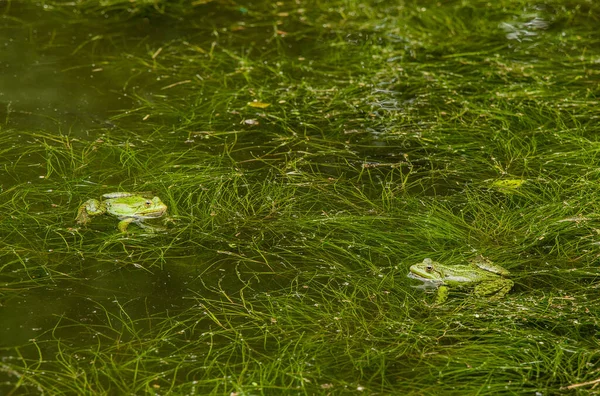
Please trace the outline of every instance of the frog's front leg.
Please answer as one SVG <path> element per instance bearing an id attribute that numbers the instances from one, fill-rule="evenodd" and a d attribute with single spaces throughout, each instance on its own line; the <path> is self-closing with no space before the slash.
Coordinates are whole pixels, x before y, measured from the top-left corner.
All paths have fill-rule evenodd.
<path id="1" fill-rule="evenodd" d="M 106 212 L 106 205 L 103 203 L 95 199 L 90 199 L 82 204 L 79 208 L 77 213 L 76 222 L 79 224 L 86 224 L 90 221 L 90 217 L 93 216 L 103 214 Z"/>
<path id="2" fill-rule="evenodd" d="M 444 303 L 447 299 L 449 294 L 449 288 L 446 286 L 441 285 L 443 286 L 438 287 L 436 299 L 435 304 L 440 304 Z"/>
<path id="3" fill-rule="evenodd" d="M 127 232 L 128 225 L 136 220 L 134 219 L 136 218 L 131 217 L 121 220 L 118 224 L 118 229 L 123 233 Z"/>
<path id="4" fill-rule="evenodd" d="M 476 286 L 474 290 L 475 295 L 480 296 L 490 296 L 489 299 L 497 299 L 501 298 L 505 295 L 510 291 L 514 284 L 513 280 L 507 279 L 499 279 L 494 281 L 486 282 L 482 283 Z"/>

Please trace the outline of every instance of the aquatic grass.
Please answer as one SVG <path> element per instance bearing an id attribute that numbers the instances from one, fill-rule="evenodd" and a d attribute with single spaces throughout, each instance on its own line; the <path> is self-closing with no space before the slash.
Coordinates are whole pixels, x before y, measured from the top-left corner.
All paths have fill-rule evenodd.
<path id="1" fill-rule="evenodd" d="M 511 345 L 508 351 L 504 344 L 483 352 L 476 345 L 504 331 L 516 340 L 520 339 L 512 319 L 515 315 L 514 306 L 506 306 L 505 324 L 487 321 L 485 314 L 455 314 L 455 321 L 446 323 L 437 315 L 412 319 L 404 317 L 400 322 L 388 316 L 399 306 L 393 298 L 387 309 L 381 310 L 379 319 L 360 320 L 355 324 L 344 317 L 358 318 L 356 310 L 368 312 L 355 304 L 360 300 L 376 306 L 382 304 L 381 295 L 373 300 L 354 295 L 353 288 L 361 285 L 340 288 L 330 282 L 318 285 L 309 281 L 309 287 L 293 291 L 274 291 L 256 297 L 235 299 L 231 303 L 199 297 L 199 310 L 208 321 L 184 313 L 175 319 L 167 319 L 157 326 L 161 339 L 149 340 L 143 350 L 172 349 L 180 353 L 159 358 L 145 357 L 143 365 L 132 374 L 125 368 L 139 360 L 134 358 L 117 372 L 112 380 L 137 375 L 141 383 L 153 382 L 156 389 L 163 389 L 175 373 L 190 373 L 179 389 L 190 389 L 192 385 L 207 392 L 220 392 L 244 388 L 317 390 L 323 384 L 330 384 L 335 390 L 353 386 L 347 391 L 354 391 L 362 385 L 356 379 L 375 378 L 383 372 L 387 373 L 379 388 L 369 388 L 373 391 L 391 391 L 402 378 L 410 381 L 406 388 L 418 392 L 432 384 L 418 382 L 424 372 L 440 364 L 449 364 L 454 368 L 441 377 L 441 389 L 452 390 L 451 384 L 464 384 L 463 378 L 490 378 L 490 369 L 510 374 L 502 385 L 492 383 L 491 392 L 496 386 L 515 391 L 521 387 L 523 375 L 536 385 L 536 371 L 529 366 L 515 365 L 515 356 L 521 356 L 535 367 L 541 367 L 539 357 L 551 350 L 570 351 L 566 353 L 552 353 L 557 373 L 569 373 L 578 353 L 588 362 L 594 355 L 585 350 L 571 350 L 569 337 L 554 344 L 544 337 Z M 347 346 L 338 352 L 347 358 L 343 361 L 336 359 L 335 363 L 314 368 L 309 362 L 335 356 L 334 348 Z M 305 307 L 306 314 L 300 316 L 301 321 L 315 323 L 319 332 L 307 333 L 304 326 L 296 330 L 298 307 Z M 196 343 L 180 343 L 195 334 L 212 346 L 210 350 L 197 350 Z M 406 366 L 391 368 L 380 359 L 405 356 Z M 526 334 L 527 327 L 537 326 L 533 315 L 517 310 L 516 317 L 529 318 L 521 327 Z M 279 358 L 272 362 L 262 351 L 273 342 L 280 352 Z M 331 310 L 332 296 L 346 300 L 350 310 Z M 121 341 L 120 351 L 132 348 L 138 351 L 137 341 Z M 341 345 L 323 342 L 329 334 L 346 342 Z M 341 382 L 333 372 L 350 372 L 353 377 Z M 321 290 L 321 299 L 302 297 L 311 290 Z M 550 321 L 542 302 L 538 315 L 540 320 Z M 94 355 L 95 364 L 105 364 L 108 356 Z M 425 348 L 421 354 L 406 354 L 406 350 L 414 351 L 418 344 Z M 171 360 L 178 355 L 190 356 L 190 361 Z M 488 362 L 482 367 L 472 366 L 477 359 Z M 156 364 L 162 366 L 159 377 L 151 367 Z M 196 360 L 205 355 L 205 364 L 199 368 Z M 239 370 L 251 375 L 241 377 L 232 375 Z M 81 361 L 89 360 L 84 351 L 79 351 Z M 428 354 L 429 348 L 441 348 L 437 354 Z M 212 322 L 215 326 L 207 332 L 204 327 Z M 305 303 L 299 306 L 292 302 L 299 298 Z M 389 333 L 394 334 L 395 342 L 389 343 Z M 411 334 L 420 336 L 415 339 L 405 338 Z M 459 387 L 456 392 L 471 389 Z M 290 378 L 287 373 L 298 373 Z M 361 324 L 370 330 L 361 330 Z M 415 328 L 420 322 L 424 327 Z"/>
<path id="2" fill-rule="evenodd" d="M 0 391 L 9 394 L 357 394 L 520 394 L 592 391 L 598 375 L 598 216 L 597 182 L 596 5 L 583 1 L 547 1 L 542 8 L 516 0 L 468 3 L 405 2 L 401 4 L 350 1 L 286 3 L 91 1 L 6 4 L 2 12 L 13 37 L 28 31 L 35 61 L 51 55 L 63 79 L 80 82 L 108 103 L 95 106 L 57 99 L 50 110 L 19 99 L 1 105 L 0 155 L 3 172 L 0 193 L 0 305 L 2 309 Z M 453 291 L 443 306 L 406 276 L 409 266 L 428 257 L 449 265 L 461 264 L 480 253 L 510 270 L 516 286 L 502 301 L 479 300 L 466 291 Z M 116 219 L 100 215 L 84 228 L 74 223 L 78 205 L 114 190 L 157 194 L 170 208 L 166 231 L 153 233 L 131 225 L 128 235 L 116 232 Z M 94 115 L 65 116 L 72 111 Z"/>

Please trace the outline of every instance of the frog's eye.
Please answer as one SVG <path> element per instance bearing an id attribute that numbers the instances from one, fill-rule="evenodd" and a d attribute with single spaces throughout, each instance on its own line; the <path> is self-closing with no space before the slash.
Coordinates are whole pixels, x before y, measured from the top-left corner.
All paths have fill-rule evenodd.
<path id="1" fill-rule="evenodd" d="M 148 199 L 145 203 L 145 204 L 146 207 L 150 207 L 152 204 L 153 203 L 149 200 Z"/>
<path id="2" fill-rule="evenodd" d="M 432 272 L 433 270 L 433 266 L 431 265 L 427 265 L 426 267 L 426 271 L 428 272 Z"/>

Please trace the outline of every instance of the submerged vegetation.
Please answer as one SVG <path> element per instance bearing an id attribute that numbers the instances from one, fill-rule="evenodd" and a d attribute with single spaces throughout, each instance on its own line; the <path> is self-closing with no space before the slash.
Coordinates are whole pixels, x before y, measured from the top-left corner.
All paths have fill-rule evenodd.
<path id="1" fill-rule="evenodd" d="M 587 0 L 501 1 L 286 1 L 278 2 L 122 0 L 0 2 L 0 41 L 4 49 L 0 79 L 0 235 L 0 393 L 61 395 L 132 394 L 185 395 L 357 394 L 518 394 L 595 393 L 600 382 L 600 265 L 599 122 L 600 32 L 597 28 L 600 5 Z M 454 289 L 443 304 L 407 276 L 410 266 L 428 257 L 448 265 L 461 265 L 480 254 L 510 271 L 514 287 L 502 299 L 492 300 Z M 81 203 L 116 191 L 152 193 L 168 206 L 168 229 L 156 232 L 136 227 L 118 233 L 115 220 L 103 215 L 84 227 L 74 221 Z"/>

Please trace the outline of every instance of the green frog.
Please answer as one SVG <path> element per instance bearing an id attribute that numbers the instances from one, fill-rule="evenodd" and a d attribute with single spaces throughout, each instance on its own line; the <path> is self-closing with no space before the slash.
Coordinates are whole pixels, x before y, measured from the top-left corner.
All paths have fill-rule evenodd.
<path id="1" fill-rule="evenodd" d="M 492 263 L 486 258 L 480 256 L 471 261 L 469 265 L 461 265 L 449 266 L 433 261 L 429 258 L 424 259 L 422 263 L 413 264 L 410 268 L 409 277 L 420 280 L 424 282 L 424 287 L 434 287 L 438 289 L 436 303 L 441 304 L 447 299 L 449 288 L 461 289 L 466 288 L 474 288 L 474 294 L 478 297 L 482 297 L 489 296 L 490 299 L 498 299 L 502 297 L 510 291 L 514 284 L 512 280 L 505 278 L 510 274 L 509 271 Z"/>
<path id="2" fill-rule="evenodd" d="M 107 213 L 117 217 L 120 221 L 117 228 L 122 232 L 126 232 L 129 224 L 133 222 L 144 228 L 153 228 L 143 224 L 143 220 L 158 218 L 165 214 L 167 207 L 159 197 L 148 198 L 134 193 L 122 192 L 116 192 L 103 195 L 104 200 L 100 201 L 93 199 L 88 200 L 79 207 L 76 219 L 77 223 L 84 225 L 91 221 L 90 217 Z"/>

